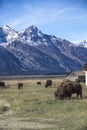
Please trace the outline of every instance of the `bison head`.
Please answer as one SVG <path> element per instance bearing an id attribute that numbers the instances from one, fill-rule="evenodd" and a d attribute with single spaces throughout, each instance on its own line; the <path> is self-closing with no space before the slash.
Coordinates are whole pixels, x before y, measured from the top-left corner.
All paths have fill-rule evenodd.
<path id="1" fill-rule="evenodd" d="M 64 99 L 64 95 L 60 93 L 58 93 L 58 95 L 59 99 L 63 100 Z"/>
<path id="2" fill-rule="evenodd" d="M 60 99 L 63 100 L 64 98 L 64 97 L 60 92 L 56 91 L 55 90 L 54 95 L 56 99 Z"/>

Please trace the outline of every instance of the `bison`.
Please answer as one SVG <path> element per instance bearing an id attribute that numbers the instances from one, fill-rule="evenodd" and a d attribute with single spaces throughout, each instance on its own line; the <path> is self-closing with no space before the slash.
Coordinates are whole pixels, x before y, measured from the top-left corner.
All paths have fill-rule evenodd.
<path id="1" fill-rule="evenodd" d="M 52 80 L 47 80 L 45 84 L 45 88 L 47 88 L 49 85 L 51 88 L 52 84 Z"/>
<path id="2" fill-rule="evenodd" d="M 5 82 L 1 81 L 0 84 L 0 88 L 3 89 L 4 88 L 5 90 Z"/>
<path id="3" fill-rule="evenodd" d="M 61 86 L 60 90 L 55 91 L 54 96 L 55 94 L 55 98 L 63 99 L 68 97 L 68 99 L 70 99 L 73 93 L 74 95 L 76 92 L 77 95 L 77 99 L 80 94 L 81 100 L 82 98 L 82 85 L 78 83 L 72 82 L 65 82 L 64 84 L 63 82 L 62 88 Z"/>
<path id="4" fill-rule="evenodd" d="M 23 83 L 18 83 L 18 89 L 23 89 Z"/>
<path id="5" fill-rule="evenodd" d="M 38 80 L 37 85 L 41 85 L 41 82 L 39 81 Z"/>

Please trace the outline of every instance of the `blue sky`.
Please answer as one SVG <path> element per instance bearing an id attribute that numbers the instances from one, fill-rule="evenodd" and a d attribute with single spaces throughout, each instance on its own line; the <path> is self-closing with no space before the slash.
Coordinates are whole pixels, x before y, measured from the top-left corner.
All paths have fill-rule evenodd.
<path id="1" fill-rule="evenodd" d="M 0 0 L 0 26 L 2 26 L 6 24 L 18 31 L 22 31 L 23 30 L 31 25 L 35 25 L 44 33 L 54 35 L 58 37 L 64 38 L 71 41 L 72 42 L 79 42 L 85 40 L 87 40 L 87 0 Z"/>

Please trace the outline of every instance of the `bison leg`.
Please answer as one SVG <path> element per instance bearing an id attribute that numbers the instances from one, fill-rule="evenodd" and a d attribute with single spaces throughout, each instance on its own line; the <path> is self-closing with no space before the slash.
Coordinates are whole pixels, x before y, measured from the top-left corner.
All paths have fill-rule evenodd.
<path id="1" fill-rule="evenodd" d="M 81 100 L 82 98 L 82 91 L 81 93 L 77 93 L 77 100 L 79 95 L 80 95 Z"/>
<path id="2" fill-rule="evenodd" d="M 69 96 L 68 98 L 70 101 L 71 97 L 71 96 Z"/>
<path id="3" fill-rule="evenodd" d="M 71 93 L 69 95 L 68 93 L 68 98 L 70 101 L 72 94 Z"/>
<path id="4" fill-rule="evenodd" d="M 77 93 L 77 98 L 78 100 L 79 93 Z"/>
<path id="5" fill-rule="evenodd" d="M 82 95 L 82 91 L 80 94 L 81 100 L 83 98 Z"/>
<path id="6" fill-rule="evenodd" d="M 5 88 L 4 84 L 2 87 L 1 85 L 1 89 L 5 89 Z"/>

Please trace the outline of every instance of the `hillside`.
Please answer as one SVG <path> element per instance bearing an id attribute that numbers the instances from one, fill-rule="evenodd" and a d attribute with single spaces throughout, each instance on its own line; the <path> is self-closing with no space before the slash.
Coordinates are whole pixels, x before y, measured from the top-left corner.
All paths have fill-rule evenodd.
<path id="1" fill-rule="evenodd" d="M 6 62 L 7 64 L 7 61 L 3 59 L 4 62 L 1 61 L 0 67 L 2 71 L 1 74 L 2 76 L 5 72 L 6 75 L 13 74 L 22 74 L 20 75 L 27 74 L 60 74 L 67 73 L 74 70 L 78 70 L 82 69 L 83 65 L 87 60 L 87 53 L 86 42 L 83 44 L 76 45 L 67 40 L 51 35 L 43 34 L 37 27 L 33 25 L 29 27 L 23 31 L 22 32 L 18 32 L 13 29 L 7 25 L 2 26 L 4 27 L 0 27 L 0 46 L 2 46 L 2 52 L 4 49 L 8 52 L 15 58 L 9 57 L 13 59 L 10 59 L 15 61 L 17 65 L 13 66 L 9 59 L 9 63 L 10 61 L 9 72 L 5 65 Z M 1 54 L 0 57 L 1 60 L 3 58 Z M 18 65 L 20 66 L 19 68 L 18 70 Z M 2 67 L 3 65 L 3 69 Z"/>

